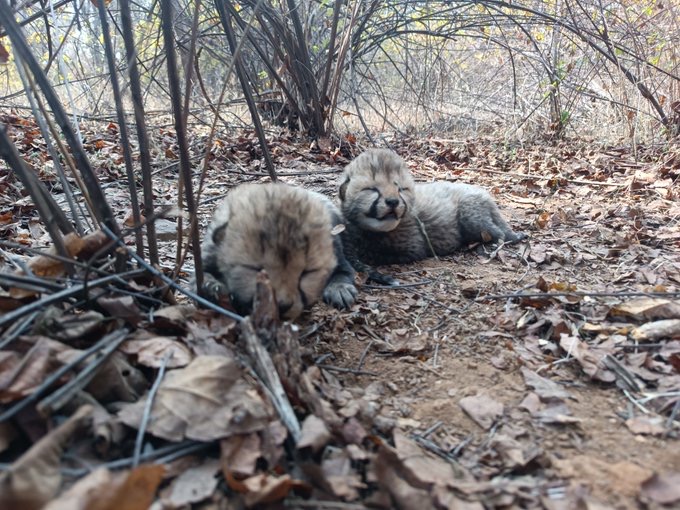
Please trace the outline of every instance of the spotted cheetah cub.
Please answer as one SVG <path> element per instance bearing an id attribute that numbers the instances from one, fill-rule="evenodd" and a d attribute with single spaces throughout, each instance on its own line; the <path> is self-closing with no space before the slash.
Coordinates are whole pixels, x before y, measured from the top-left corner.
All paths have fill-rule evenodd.
<path id="1" fill-rule="evenodd" d="M 416 184 L 404 160 L 393 151 L 385 149 L 369 149 L 360 155 L 347 166 L 340 180 L 339 196 L 346 225 L 343 241 L 347 255 L 356 269 L 369 272 L 369 277 L 382 281 L 380 273 L 372 272 L 372 265 L 407 263 L 433 256 L 447 255 L 473 242 L 514 242 L 525 238 L 524 234 L 514 232 L 502 216 L 490 193 L 479 187 L 462 183 L 438 182 Z"/>
<path id="2" fill-rule="evenodd" d="M 234 307 L 242 314 L 250 313 L 255 292 L 257 273 L 265 269 L 274 289 L 280 313 L 283 318 L 292 320 L 321 298 L 337 308 L 348 308 L 355 302 L 357 291 L 354 285 L 354 271 L 344 256 L 341 239 L 332 232 L 334 226 L 341 223 L 341 216 L 335 205 L 326 197 L 316 192 L 279 183 L 240 185 L 231 190 L 215 211 L 202 246 L 202 255 L 206 276 L 204 288 L 213 299 L 220 294 L 229 296 Z"/>

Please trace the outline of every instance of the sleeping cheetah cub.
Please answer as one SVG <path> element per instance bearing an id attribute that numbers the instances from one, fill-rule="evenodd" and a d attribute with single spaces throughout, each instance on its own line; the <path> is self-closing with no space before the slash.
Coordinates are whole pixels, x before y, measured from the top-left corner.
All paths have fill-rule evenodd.
<path id="1" fill-rule="evenodd" d="M 202 255 L 206 276 L 204 287 L 212 298 L 227 294 L 239 313 L 248 314 L 252 307 L 257 275 L 262 269 L 266 270 L 274 289 L 281 316 L 289 320 L 297 318 L 305 308 L 309 307 L 321 298 L 337 308 L 348 308 L 354 303 L 357 291 L 354 285 L 354 271 L 344 256 L 341 239 L 332 233 L 333 227 L 341 223 L 340 213 L 330 200 L 319 193 L 279 183 L 241 185 L 231 190 L 215 211 L 202 246 Z"/>
<path id="2" fill-rule="evenodd" d="M 347 166 L 341 178 L 339 192 L 346 228 L 343 238 L 346 254 L 356 269 L 369 272 L 369 278 L 385 283 L 394 280 L 374 271 L 369 265 L 406 263 L 437 255 L 447 255 L 473 242 L 515 242 L 525 238 L 524 234 L 514 232 L 502 216 L 496 204 L 488 192 L 479 187 L 461 183 L 439 182 L 416 184 L 405 162 L 395 152 L 385 149 L 369 149 L 360 155 Z"/>

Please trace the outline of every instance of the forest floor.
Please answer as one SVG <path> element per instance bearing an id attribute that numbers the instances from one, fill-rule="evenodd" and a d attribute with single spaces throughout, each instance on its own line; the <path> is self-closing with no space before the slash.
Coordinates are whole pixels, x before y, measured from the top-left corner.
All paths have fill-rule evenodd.
<path id="1" fill-rule="evenodd" d="M 396 289 L 369 285 L 358 275 L 359 298 L 351 310 L 339 311 L 318 303 L 286 333 L 299 337 L 301 353 L 283 354 L 318 366 L 296 370 L 273 353 L 278 369 L 285 365 L 291 373 L 281 376 L 300 418 L 314 414 L 326 425 L 324 434 L 307 419 L 302 429 L 306 444 L 324 453 L 310 458 L 321 467 L 315 470 L 304 463 L 290 469 L 285 488 L 253 465 L 235 479 L 226 459 L 235 448 L 222 440 L 220 458 L 228 489 L 202 492 L 203 508 L 224 508 L 225 494 L 245 493 L 248 506 L 280 501 L 292 508 L 548 508 L 661 508 L 680 504 L 680 243 L 680 146 L 602 146 L 587 139 L 507 145 L 491 139 L 461 140 L 431 138 L 390 140 L 388 144 L 403 156 L 419 181 L 448 180 L 478 184 L 490 190 L 514 229 L 526 233 L 529 241 L 516 245 L 465 250 L 451 256 L 383 269 L 402 283 Z M 282 136 L 271 139 L 271 149 L 282 180 L 335 196 L 339 172 L 360 149 L 355 139 L 343 141 L 342 150 L 330 146 L 312 147 Z M 197 355 L 219 349 L 195 346 L 207 334 L 220 345 L 233 336 L 228 322 L 218 323 L 204 315 L 185 315 L 195 326 L 149 327 L 141 319 L 121 349 L 151 381 L 170 342 L 147 353 L 139 342 L 163 336 L 188 357 L 167 368 L 186 368 Z M 254 134 L 219 142 L 207 176 L 199 213 L 204 227 L 216 200 L 237 183 L 267 180 Z M 122 222 L 129 215 L 129 201 L 114 143 L 107 141 L 90 150 L 106 183 L 106 193 Z M 26 219 L 30 208 L 2 202 L 2 239 L 37 245 L 45 241 L 43 230 Z M 158 205 L 174 203 L 178 170 L 172 165 L 158 172 L 154 182 Z M 202 500 L 179 497 L 179 479 L 166 474 L 165 486 L 154 508 L 178 508 Z M 219 471 L 220 463 L 195 461 L 173 469 L 174 476 L 192 469 L 194 490 Z M 161 235 L 162 266 L 172 269 L 176 255 L 173 223 L 168 236 Z M 11 392 L 12 379 L 3 382 L 0 394 L 6 404 L 31 391 Z M 201 439 L 201 435 L 163 433 L 148 431 L 167 440 Z M 255 458 L 271 458 L 263 446 L 271 437 L 261 433 Z M 122 411 L 118 418 L 134 429 L 139 420 Z M 189 261 L 180 276 L 186 281 L 192 276 Z M 121 318 L 122 309 L 110 306 L 105 312 Z M 314 488 L 302 488 L 290 480 L 304 480 Z M 300 460 L 288 452 L 288 466 Z M 286 386 L 296 380 L 305 391 Z M 174 158 L 169 144 L 164 157 Z"/>

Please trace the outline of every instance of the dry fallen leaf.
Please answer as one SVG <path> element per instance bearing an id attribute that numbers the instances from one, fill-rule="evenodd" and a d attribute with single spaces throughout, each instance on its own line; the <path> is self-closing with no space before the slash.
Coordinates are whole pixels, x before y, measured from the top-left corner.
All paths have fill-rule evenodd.
<path id="1" fill-rule="evenodd" d="M 131 471 L 117 474 L 112 484 L 106 486 L 90 501 L 87 510 L 147 510 L 153 501 L 158 487 L 163 478 L 164 472 L 164 466 L 148 464 L 139 466 Z"/>
<path id="2" fill-rule="evenodd" d="M 651 477 L 642 483 L 640 494 L 641 498 L 660 504 L 669 505 L 680 502 L 680 473 L 676 472 L 661 474 L 656 473 Z"/>
<path id="3" fill-rule="evenodd" d="M 418 480 L 421 484 L 434 485 L 444 485 L 464 476 L 464 472 L 455 470 L 453 465 L 421 448 L 416 442 L 406 437 L 401 430 L 395 429 L 393 435 L 395 445 L 394 452 L 402 465 L 399 470 L 405 470 L 411 479 Z"/>
<path id="4" fill-rule="evenodd" d="M 417 510 L 434 510 L 435 507 L 427 490 L 420 487 L 414 487 L 408 480 L 408 475 L 401 472 L 403 467 L 401 461 L 397 458 L 396 453 L 386 446 L 382 446 L 378 452 L 373 464 L 373 468 L 379 487 L 390 498 L 385 503 L 389 504 L 389 508 L 419 509 Z"/>
<path id="5" fill-rule="evenodd" d="M 84 428 L 89 420 L 92 408 L 88 406 L 83 406 L 76 413 L 54 430 L 42 438 L 0 475 L 0 508 L 40 508 L 57 494 L 62 482 L 61 467 L 61 455 L 66 445 L 76 433 Z"/>
<path id="6" fill-rule="evenodd" d="M 74 233 L 67 234 L 63 239 L 66 250 L 71 257 L 87 256 L 103 246 L 103 243 L 108 240 L 107 236 L 100 231 L 97 231 L 82 238 Z M 61 276 L 65 274 L 65 269 L 64 265 L 61 261 L 46 255 L 36 255 L 27 262 L 27 266 L 35 276 L 46 278 L 53 278 Z M 26 297 L 30 297 L 40 294 L 35 291 L 17 288 L 10 288 L 10 295 L 16 299 L 21 299 Z M 56 248 L 53 247 L 48 250 L 49 255 L 57 255 Z M 25 274 L 22 270 L 17 274 Z"/>
<path id="7" fill-rule="evenodd" d="M 245 476 L 251 476 L 255 474 L 257 461 L 262 455 L 262 446 L 260 436 L 256 433 L 249 434 L 237 434 L 220 441 L 220 459 L 225 478 L 229 475 L 242 477 Z"/>
<path id="8" fill-rule="evenodd" d="M 626 420 L 625 424 L 632 433 L 639 434 L 660 435 L 665 432 L 664 421 L 662 417 L 658 416 L 638 416 L 627 420 Z"/>
<path id="9" fill-rule="evenodd" d="M 680 317 L 680 302 L 666 299 L 650 298 L 640 298 L 614 306 L 610 311 L 610 315 L 617 317 L 628 317 L 642 321 L 665 319 L 675 319 Z"/>
<path id="10" fill-rule="evenodd" d="M 210 441 L 230 436 L 265 429 L 273 412 L 256 391 L 242 379 L 242 371 L 236 359 L 217 356 L 198 356 L 187 367 L 168 371 L 160 386 L 153 404 L 148 432 L 156 436 L 172 441 L 180 441 L 185 438 L 203 441 Z M 120 411 L 119 416 L 124 423 L 134 428 L 138 428 L 144 411 L 145 398 L 136 403 L 125 407 Z"/>
<path id="11" fill-rule="evenodd" d="M 630 335 L 634 340 L 639 342 L 650 341 L 662 338 L 675 338 L 680 337 L 680 319 L 667 319 L 647 323 L 635 328 L 631 331 Z"/>
<path id="12" fill-rule="evenodd" d="M 560 345 L 568 354 L 572 356 L 579 362 L 585 373 L 593 379 L 599 380 L 605 382 L 613 382 L 616 377 L 614 373 L 606 369 L 602 364 L 602 360 L 605 355 L 598 350 L 592 349 L 584 342 L 575 337 L 569 335 L 563 334 L 560 340 Z"/>
<path id="13" fill-rule="evenodd" d="M 297 448 L 300 449 L 310 447 L 315 452 L 324 447 L 331 437 L 330 432 L 324 422 L 313 414 L 307 416 L 302 424 L 302 431 L 301 436 L 297 443 Z"/>
<path id="14" fill-rule="evenodd" d="M 95 499 L 109 486 L 113 483 L 113 473 L 105 468 L 99 468 L 78 480 L 74 485 L 64 492 L 57 498 L 47 504 L 42 510 L 89 510 L 91 502 Z"/>
<path id="15" fill-rule="evenodd" d="M 198 503 L 207 499 L 214 493 L 219 481 L 217 475 L 220 470 L 220 464 L 219 460 L 213 459 L 209 459 L 198 466 L 192 467 L 188 469 L 179 475 L 164 492 L 164 494 L 161 498 L 164 504 L 171 508 L 179 508 L 194 503 Z"/>
<path id="16" fill-rule="evenodd" d="M 246 506 L 251 507 L 258 505 L 279 501 L 286 497 L 292 490 L 297 489 L 309 490 L 309 487 L 303 482 L 295 480 L 288 475 L 278 477 L 266 474 L 260 474 L 243 480 L 242 484 L 246 491 L 245 498 Z"/>
<path id="17" fill-rule="evenodd" d="M 603 490 L 631 497 L 636 497 L 644 481 L 650 477 L 651 471 L 632 462 L 622 461 L 614 463 L 589 455 L 576 455 L 566 459 L 553 459 L 553 464 L 560 477 L 573 478 L 592 487 L 600 485 Z"/>
<path id="18" fill-rule="evenodd" d="M 558 400 L 570 398 L 569 392 L 557 383 L 541 376 L 525 367 L 522 367 L 521 370 L 525 380 L 526 385 L 534 389 L 535 393 L 544 401 L 552 400 L 553 399 Z"/>
<path id="19" fill-rule="evenodd" d="M 365 489 L 366 485 L 361 480 L 361 478 L 355 469 L 351 466 L 351 460 L 346 451 L 342 450 L 335 450 L 322 460 L 321 469 L 323 475 L 327 486 L 333 495 L 345 501 L 353 501 L 359 498 L 359 494 L 358 489 Z"/>
<path id="20" fill-rule="evenodd" d="M 486 430 L 490 429 L 493 424 L 503 413 L 504 409 L 503 404 L 482 393 L 477 395 L 463 398 L 459 402 L 460 406 L 473 421 Z"/>
<path id="21" fill-rule="evenodd" d="M 126 354 L 131 355 L 135 355 L 138 363 L 144 366 L 152 368 L 160 368 L 166 355 L 169 355 L 166 366 L 169 368 L 176 368 L 183 367 L 189 364 L 192 358 L 192 354 L 186 345 L 170 337 L 152 335 L 141 329 L 136 335 L 134 339 L 127 340 L 121 345 L 120 350 Z"/>
<path id="22" fill-rule="evenodd" d="M 12 354 L 6 354 L 3 362 L 0 366 L 0 402 L 5 403 L 14 401 L 31 394 L 37 386 L 41 384 L 46 376 L 61 365 L 57 357 L 58 353 L 69 351 L 77 352 L 60 343 L 44 337 L 33 337 L 34 344 L 22 359 Z"/>

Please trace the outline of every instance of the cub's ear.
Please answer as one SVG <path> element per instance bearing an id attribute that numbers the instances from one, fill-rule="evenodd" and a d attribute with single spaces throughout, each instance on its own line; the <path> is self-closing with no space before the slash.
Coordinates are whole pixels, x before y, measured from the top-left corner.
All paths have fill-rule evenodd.
<path id="1" fill-rule="evenodd" d="M 339 188 L 339 196 L 342 202 L 345 200 L 346 192 L 347 187 L 350 181 L 350 179 L 348 175 L 346 175 L 342 177 L 342 181 Z"/>
<path id="2" fill-rule="evenodd" d="M 225 223 L 215 228 L 212 233 L 212 240 L 215 245 L 220 245 L 225 236 L 225 232 L 228 225 L 228 223 Z"/>
<path id="3" fill-rule="evenodd" d="M 227 200 L 223 200 L 218 206 L 215 211 L 211 222 L 213 226 L 211 236 L 214 244 L 219 244 L 224 237 L 226 229 L 230 220 L 231 215 L 230 206 Z"/>

